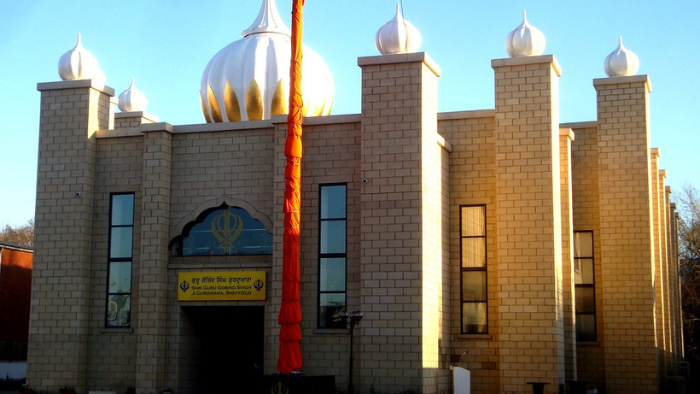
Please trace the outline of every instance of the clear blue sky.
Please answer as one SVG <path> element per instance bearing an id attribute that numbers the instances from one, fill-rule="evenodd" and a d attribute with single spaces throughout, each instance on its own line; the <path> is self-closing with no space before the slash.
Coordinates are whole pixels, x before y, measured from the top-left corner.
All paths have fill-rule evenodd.
<path id="1" fill-rule="evenodd" d="M 439 83 L 439 111 L 494 109 L 492 59 L 507 57 L 504 44 L 506 35 L 522 22 L 522 11 L 526 8 L 529 22 L 545 34 L 547 41 L 545 54 L 554 54 L 560 65 L 561 122 L 596 120 L 596 99 L 592 79 L 604 77 L 603 60 L 615 49 L 621 35 L 627 48 L 639 55 L 641 66 L 638 74 L 649 74 L 652 85 L 650 98 L 652 145 L 661 149 L 660 167 L 668 172 L 667 184 L 677 190 L 686 182 L 700 188 L 700 134 L 696 117 L 700 110 L 700 52 L 698 43 L 700 0 L 666 1 L 490 1 L 403 0 L 405 16 L 423 35 L 421 50 L 427 52 L 443 70 Z M 117 95 L 128 88 L 131 77 L 149 100 L 148 112 L 171 124 L 203 123 L 198 95 L 199 81 L 207 62 L 225 45 L 241 38 L 240 33 L 252 23 L 258 12 L 262 0 L 171 0 L 113 1 L 1 0 L 0 5 L 0 57 L 3 63 L 0 86 L 0 224 L 22 225 L 34 216 L 40 97 L 36 83 L 58 81 L 57 62 L 63 54 L 75 46 L 77 34 L 81 32 L 83 46 L 95 55 Z M 325 58 L 335 78 L 336 96 L 332 114 L 360 113 L 360 73 L 357 57 L 378 55 L 373 43 L 376 31 L 394 16 L 396 0 L 364 0 L 348 1 L 306 0 L 304 42 Z M 281 14 L 288 25 L 292 0 L 276 0 Z"/>

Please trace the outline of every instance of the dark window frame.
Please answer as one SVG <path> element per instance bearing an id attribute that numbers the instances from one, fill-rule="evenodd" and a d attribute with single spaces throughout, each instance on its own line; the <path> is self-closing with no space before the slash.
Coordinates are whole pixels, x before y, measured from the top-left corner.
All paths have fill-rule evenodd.
<path id="1" fill-rule="evenodd" d="M 122 328 L 126 329 L 131 328 L 131 297 L 133 289 L 133 258 L 134 238 L 135 192 L 119 192 L 110 194 L 109 224 L 107 254 L 107 268 L 104 325 L 105 328 Z M 119 228 L 131 228 L 131 249 L 128 257 L 124 256 L 116 257 L 112 257 L 112 234 L 113 230 Z M 129 263 L 129 291 L 110 292 L 110 280 L 112 277 L 112 270 L 117 264 L 121 265 L 123 263 Z M 126 324 L 109 324 L 115 319 L 110 319 L 110 305 L 112 296 L 119 296 L 128 298 L 129 304 L 128 318 Z M 115 198 L 120 196 L 131 196 L 132 202 L 130 223 L 124 224 L 114 224 L 113 221 Z"/>
<path id="2" fill-rule="evenodd" d="M 460 273 L 460 332 L 463 334 L 489 334 L 488 293 L 488 262 L 487 229 L 487 209 L 486 204 L 470 204 L 468 205 L 460 205 L 459 210 L 459 233 L 460 255 L 459 263 Z M 476 239 L 483 239 L 483 267 L 464 267 L 465 252 L 463 239 Z M 475 300 L 464 300 L 464 274 L 468 272 L 483 272 L 483 299 Z M 481 208 L 483 216 L 483 226 L 482 233 L 478 235 L 464 235 L 463 222 L 466 208 Z M 464 310 L 465 304 L 484 305 L 484 319 L 485 323 L 482 329 L 468 329 L 465 320 Z"/>
<path id="3" fill-rule="evenodd" d="M 584 336 L 579 330 L 578 323 L 576 326 L 576 340 L 582 342 L 593 342 L 597 341 L 597 315 L 596 306 L 595 283 L 595 251 L 594 230 L 576 230 L 574 233 L 574 240 L 572 253 L 574 262 L 574 282 L 575 292 L 579 289 L 592 289 L 592 298 L 591 302 L 593 307 L 593 312 L 579 312 L 579 306 L 575 306 L 575 316 L 578 322 L 579 316 L 593 316 L 593 336 Z M 591 246 L 590 244 L 591 256 L 577 256 L 576 239 L 576 233 L 590 233 Z M 576 275 L 576 267 L 582 267 L 581 263 L 577 260 L 591 260 L 591 283 L 576 283 L 575 277 Z"/>
<path id="4" fill-rule="evenodd" d="M 317 328 L 322 329 L 332 329 L 345 328 L 345 322 L 340 319 L 329 321 L 327 317 L 322 313 L 322 305 L 321 303 L 323 295 L 342 295 L 344 300 L 344 304 L 340 310 L 347 312 L 347 238 L 347 183 L 330 183 L 319 185 L 318 203 L 318 268 L 317 272 L 318 276 L 317 311 Z M 323 285 L 322 266 L 323 259 L 344 259 L 343 275 L 345 282 L 342 291 L 334 290 L 322 290 Z M 344 222 L 345 236 L 343 248 L 345 252 L 322 253 L 322 245 L 324 244 L 323 233 L 323 222 L 340 222 Z M 324 189 L 332 187 L 343 187 L 345 195 L 344 217 L 332 217 L 324 218 L 322 213 L 324 208 L 323 205 L 323 197 Z"/>

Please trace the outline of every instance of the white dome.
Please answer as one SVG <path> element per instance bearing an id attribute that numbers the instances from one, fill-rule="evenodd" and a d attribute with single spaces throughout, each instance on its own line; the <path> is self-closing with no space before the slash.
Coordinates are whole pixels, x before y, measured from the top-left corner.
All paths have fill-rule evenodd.
<path id="1" fill-rule="evenodd" d="M 619 44 L 618 48 L 606 57 L 604 64 L 605 72 L 609 77 L 622 76 L 628 76 L 635 75 L 639 69 L 640 62 L 638 57 L 636 54 L 624 47 L 622 40 L 622 36 L 619 39 Z"/>
<path id="2" fill-rule="evenodd" d="M 524 9 L 523 14 L 523 22 L 507 36 L 506 43 L 506 49 L 509 57 L 532 56 L 539 56 L 544 52 L 546 41 L 544 34 L 535 27 L 529 24 L 526 17 L 526 12 Z"/>
<path id="3" fill-rule="evenodd" d="M 291 50 L 291 39 L 289 29 L 281 20 L 274 0 L 264 0 L 259 15 L 253 24 L 242 33 L 244 38 L 230 44 L 217 53 L 207 65 L 202 76 L 200 87 L 200 96 L 204 115 L 207 122 L 219 122 L 269 119 L 273 115 L 288 113 L 289 81 Z M 332 108 L 334 92 L 333 80 L 329 69 L 321 57 L 304 44 L 303 49 L 302 78 L 302 90 L 304 106 L 302 112 L 304 116 L 328 115 Z"/>
<path id="4" fill-rule="evenodd" d="M 80 33 L 78 34 L 77 45 L 72 49 L 60 57 L 58 64 L 58 73 L 62 80 L 96 79 L 100 83 L 104 84 L 105 80 L 104 73 L 100 69 L 96 58 L 87 50 L 82 46 Z"/>
<path id="5" fill-rule="evenodd" d="M 134 86 L 134 80 L 132 77 L 130 87 L 119 95 L 118 100 L 118 106 L 121 111 L 124 112 L 141 111 L 142 113 L 146 109 L 148 102 L 146 96 L 139 90 Z"/>
<path id="6" fill-rule="evenodd" d="M 106 76 L 102 69 L 101 70 L 98 66 L 98 70 L 96 74 L 92 79 L 94 80 L 96 85 L 99 86 L 106 85 Z"/>
<path id="7" fill-rule="evenodd" d="M 375 36 L 375 45 L 377 49 L 382 55 L 400 53 L 408 53 L 417 52 L 421 43 L 421 33 L 411 23 L 404 19 L 402 10 L 397 2 L 396 9 L 396 14 L 393 19 L 388 22 L 378 30 Z"/>

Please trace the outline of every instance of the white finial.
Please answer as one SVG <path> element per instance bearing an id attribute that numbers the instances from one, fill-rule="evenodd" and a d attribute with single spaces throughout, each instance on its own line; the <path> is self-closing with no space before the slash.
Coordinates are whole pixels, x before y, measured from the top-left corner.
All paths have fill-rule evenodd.
<path id="1" fill-rule="evenodd" d="M 147 106 L 148 102 L 144 94 L 134 86 L 134 79 L 132 76 L 130 87 L 125 91 L 119 95 L 118 100 L 118 105 L 119 109 L 123 112 L 145 111 Z"/>
<path id="2" fill-rule="evenodd" d="M 540 56 L 544 51 L 546 40 L 544 34 L 535 27 L 529 24 L 526 15 L 526 10 L 523 10 L 523 20 L 522 24 L 508 34 L 506 41 L 506 48 L 507 52 L 510 57 L 529 56 Z"/>
<path id="3" fill-rule="evenodd" d="M 71 50 L 62 55 L 58 63 L 58 73 L 62 80 L 97 79 L 104 75 L 99 68 L 96 58 L 87 50 L 82 46 L 80 33 L 79 32 L 76 46 Z"/>
<path id="4" fill-rule="evenodd" d="M 639 69 L 640 62 L 638 56 L 623 46 L 622 37 L 619 37 L 619 43 L 618 48 L 607 56 L 604 62 L 605 73 L 610 77 L 621 76 L 628 76 L 635 75 Z"/>
<path id="5" fill-rule="evenodd" d="M 378 30 L 375 36 L 375 45 L 377 49 L 382 55 L 398 53 L 408 53 L 417 52 L 421 43 L 421 36 L 418 30 L 408 21 L 404 19 L 403 11 L 398 2 L 396 8 L 396 14 L 393 19 L 388 22 Z"/>
<path id="6" fill-rule="evenodd" d="M 276 6 L 275 0 L 263 0 L 260 11 L 255 21 L 251 25 L 250 27 L 242 32 L 243 37 L 257 33 L 278 33 L 288 35 L 286 36 L 291 36 L 291 31 L 282 20 L 280 15 Z"/>

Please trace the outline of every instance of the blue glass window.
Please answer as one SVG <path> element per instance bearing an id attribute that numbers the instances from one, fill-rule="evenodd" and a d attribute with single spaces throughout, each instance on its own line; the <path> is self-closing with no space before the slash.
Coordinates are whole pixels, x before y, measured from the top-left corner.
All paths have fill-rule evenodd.
<path id="1" fill-rule="evenodd" d="M 347 237 L 346 232 L 347 212 L 346 194 L 347 186 L 342 184 L 320 186 L 319 239 L 319 309 L 318 328 L 345 328 L 345 324 L 340 318 L 340 313 L 346 311 L 346 262 L 347 258 L 346 251 Z"/>
<path id="2" fill-rule="evenodd" d="M 199 217 L 197 221 L 186 227 L 184 234 L 176 239 L 172 247 L 172 255 L 193 256 L 254 255 L 265 255 L 272 254 L 272 235 L 261 221 L 254 219 L 244 208 L 224 206 L 212 211 L 208 211 Z"/>
<path id="3" fill-rule="evenodd" d="M 110 210 L 108 273 L 107 296 L 105 318 L 105 327 L 130 327 L 131 294 L 134 218 L 134 193 L 129 193 L 111 194 Z"/>

